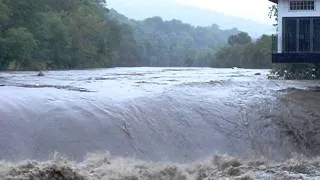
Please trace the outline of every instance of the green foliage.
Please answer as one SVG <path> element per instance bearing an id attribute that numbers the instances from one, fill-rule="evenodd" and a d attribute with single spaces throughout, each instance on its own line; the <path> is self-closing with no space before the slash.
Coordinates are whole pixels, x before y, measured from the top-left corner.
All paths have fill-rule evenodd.
<path id="1" fill-rule="evenodd" d="M 239 66 L 253 68 L 270 66 L 269 37 L 265 36 L 253 43 L 250 36 L 246 33 L 239 33 L 237 29 L 221 30 L 216 24 L 209 27 L 195 27 L 177 20 L 165 21 L 158 17 L 149 18 L 143 21 L 130 20 L 114 11 L 105 8 L 106 0 L 0 0 L 0 69 L 68 69 L 123 66 L 196 66 L 201 67 L 210 65 L 212 58 L 214 67 L 228 67 Z M 233 46 L 220 48 L 229 43 Z"/>
<path id="2" fill-rule="evenodd" d="M 0 70 L 4 69 L 8 66 L 9 62 L 10 61 L 6 60 L 5 55 L 6 50 L 5 47 L 5 39 L 1 37 L 0 38 L 0 53 L 1 51 L 0 56 Z"/>
<path id="3" fill-rule="evenodd" d="M 120 37 L 120 41 L 118 43 L 113 55 L 113 66 L 136 66 L 140 64 L 140 52 L 139 52 L 137 43 L 133 36 L 133 31 L 131 26 L 127 24 L 123 24 L 118 26 L 118 34 L 117 32 L 113 32 L 113 34 L 117 35 Z"/>
<path id="4" fill-rule="evenodd" d="M 239 45 L 235 45 L 233 46 L 227 46 L 220 49 L 215 55 L 212 62 L 211 61 L 211 66 L 217 68 L 229 68 L 237 66 L 239 66 L 242 53 L 244 50 L 244 46 Z"/>
<path id="5" fill-rule="evenodd" d="M 271 68 L 271 36 L 264 35 L 254 42 L 248 41 L 252 39 L 245 36 L 248 36 L 243 34 L 233 37 L 247 37 L 245 38 L 233 38 L 232 42 L 238 42 L 229 44 L 233 44 L 222 48 L 217 52 L 212 60 L 211 65 L 212 67 L 227 68 L 235 67 L 248 68 Z"/>
<path id="6" fill-rule="evenodd" d="M 47 66 L 51 68 L 66 68 L 70 62 L 71 56 L 70 54 L 71 40 L 69 29 L 64 19 L 64 14 L 48 12 L 49 13 L 41 13 L 41 25 L 37 29 L 37 38 L 40 42 L 38 52 L 35 53 L 35 57 L 38 59 L 44 60 L 47 62 Z"/>
<path id="7" fill-rule="evenodd" d="M 3 0 L 0 0 L 0 29 L 1 27 L 1 26 L 5 21 L 9 19 L 9 10 L 7 6 L 5 5 L 7 4 L 4 4 Z"/>
<path id="8" fill-rule="evenodd" d="M 112 42 L 119 41 L 120 37 L 114 38 L 112 32 L 114 24 L 108 23 L 105 19 L 105 0 L 53 0 L 0 0 L 0 19 L 1 23 L 0 28 L 1 32 L 0 37 L 0 68 L 6 68 L 10 67 L 16 69 L 37 69 L 41 68 L 62 69 L 77 68 L 100 67 L 110 67 L 113 48 Z"/>
<path id="9" fill-rule="evenodd" d="M 6 59 L 10 59 L 16 63 L 18 67 L 29 67 L 30 62 L 32 58 L 32 54 L 34 50 L 36 50 L 37 46 L 37 42 L 34 38 L 33 34 L 32 33 L 28 31 L 28 29 L 21 27 L 17 28 L 12 28 L 8 30 L 6 34 L 6 38 L 4 40 L 5 45 L 6 55 L 5 54 Z"/>
<path id="10" fill-rule="evenodd" d="M 251 37 L 247 34 L 249 33 L 241 32 L 235 35 L 233 35 L 228 38 L 228 44 L 231 45 L 241 44 L 240 45 L 251 43 L 252 41 Z"/>
<path id="11" fill-rule="evenodd" d="M 229 36 L 238 33 L 237 29 L 227 30 L 221 30 L 216 24 L 209 27 L 195 27 L 177 20 L 165 21 L 158 17 L 149 18 L 142 21 L 134 21 L 129 19 L 113 10 L 110 10 L 110 18 L 116 20 L 122 25 L 126 24 L 132 26 L 131 31 L 133 34 L 133 38 L 127 38 L 131 35 L 128 30 L 126 41 L 123 41 L 121 49 L 128 48 L 127 50 L 122 50 L 122 57 L 130 57 L 127 59 L 138 59 L 135 61 L 130 61 L 141 66 L 201 66 L 199 67 L 210 66 L 210 60 L 217 49 L 226 44 Z M 135 43 L 137 47 L 133 47 Z M 116 62 L 124 62 L 119 60 Z"/>
<path id="12" fill-rule="evenodd" d="M 6 49 L 5 42 L 6 42 L 4 38 L 5 28 L 6 23 L 9 18 L 9 9 L 6 4 L 5 5 L 3 0 L 0 0 L 0 70 L 5 68 L 8 64 L 9 62 L 5 59 L 5 55 Z"/>
<path id="13" fill-rule="evenodd" d="M 194 27 L 177 20 L 165 21 L 158 17 L 154 17 L 141 22 L 134 26 L 136 30 L 134 33 L 136 39 L 139 45 L 143 60 L 142 61 L 148 63 L 145 65 L 158 66 L 210 66 L 210 60 L 214 52 L 221 46 L 225 45 L 229 36 L 237 33 L 237 30 L 220 30 L 218 26 L 214 25 L 210 27 Z"/>

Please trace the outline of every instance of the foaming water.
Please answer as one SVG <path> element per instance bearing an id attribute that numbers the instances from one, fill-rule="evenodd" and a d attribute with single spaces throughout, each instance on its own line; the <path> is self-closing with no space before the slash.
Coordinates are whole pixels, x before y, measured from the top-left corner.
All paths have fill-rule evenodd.
<path id="1" fill-rule="evenodd" d="M 83 160 L 88 152 L 109 151 L 116 156 L 129 157 L 134 157 L 145 160 L 180 162 L 188 162 L 200 159 L 216 153 L 226 153 L 240 158 L 255 157 L 264 157 L 276 160 L 286 159 L 302 151 L 292 141 L 292 137 L 283 135 L 281 126 L 273 121 L 283 115 L 283 97 L 289 88 L 304 89 L 316 86 L 318 82 L 306 81 L 275 81 L 267 79 L 268 70 L 224 69 L 208 69 L 192 68 L 188 69 L 158 68 L 117 68 L 115 69 L 102 69 L 83 71 L 59 71 L 45 72 L 46 77 L 37 77 L 35 72 L 16 72 L 0 73 L 0 93 L 1 97 L 0 102 L 0 159 L 15 161 L 29 159 L 46 160 L 49 155 L 54 152 L 59 152 L 72 159 Z M 309 113 L 302 114 L 307 118 Z"/>
<path id="2" fill-rule="evenodd" d="M 282 163 L 273 163 L 262 159 L 247 161 L 243 161 L 226 155 L 212 157 L 205 160 L 188 164 L 182 164 L 166 162 L 161 162 L 155 163 L 129 158 L 125 158 L 113 157 L 106 153 L 101 154 L 90 154 L 83 162 L 77 162 L 71 161 L 61 156 L 54 154 L 51 160 L 43 162 L 31 161 L 26 161 L 14 164 L 6 162 L 0 162 L 0 179 L 31 179 L 74 180 L 163 180 L 208 180 L 212 179 L 223 180 L 227 179 L 242 180 L 248 180 L 255 179 L 259 180 L 272 179 L 285 179 L 296 180 L 305 179 L 316 180 L 320 178 L 320 159 L 306 160 L 301 159 L 297 160 L 292 159 Z"/>

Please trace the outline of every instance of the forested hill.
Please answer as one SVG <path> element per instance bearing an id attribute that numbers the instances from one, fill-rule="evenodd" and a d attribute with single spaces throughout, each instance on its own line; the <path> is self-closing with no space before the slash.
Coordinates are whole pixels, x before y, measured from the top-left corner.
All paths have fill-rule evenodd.
<path id="1" fill-rule="evenodd" d="M 103 8 L 104 0 L 9 0 L 0 0 L 0 69 L 69 69 L 99 67 L 111 67 L 112 53 L 115 49 L 118 41 L 112 33 L 113 25 L 105 21 L 104 13 L 105 9 Z"/>
<path id="2" fill-rule="evenodd" d="M 215 52 L 218 48 L 226 45 L 229 36 L 238 33 L 237 29 L 227 30 L 221 30 L 216 24 L 209 27 L 195 27 L 177 20 L 165 21 L 158 17 L 149 18 L 143 21 L 133 21 L 113 10 L 106 9 L 104 0 L 23 0 L 0 0 L 0 69 L 72 69 L 119 66 L 209 66 Z"/>
<path id="3" fill-rule="evenodd" d="M 112 9 L 109 13 L 109 17 L 114 20 L 123 25 L 130 25 L 137 48 L 139 62 L 137 62 L 138 65 L 147 66 L 209 66 L 214 53 L 221 47 L 226 45 L 229 37 L 240 32 L 236 29 L 226 30 L 221 30 L 216 24 L 209 27 L 195 27 L 177 20 L 165 21 L 158 17 L 149 18 L 142 21 L 129 20 L 128 18 Z"/>

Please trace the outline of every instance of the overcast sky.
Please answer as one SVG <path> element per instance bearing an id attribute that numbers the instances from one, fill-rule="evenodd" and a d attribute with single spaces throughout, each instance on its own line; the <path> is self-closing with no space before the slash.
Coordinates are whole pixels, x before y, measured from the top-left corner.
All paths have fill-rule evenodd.
<path id="1" fill-rule="evenodd" d="M 268 7 L 273 4 L 267 0 L 171 0 L 177 2 L 181 4 L 199 7 L 200 8 L 207 9 L 223 13 L 229 15 L 241 17 L 248 19 L 265 23 L 268 21 L 269 23 L 269 19 L 267 16 L 269 10 Z"/>
<path id="2" fill-rule="evenodd" d="M 117 9 L 123 3 L 131 3 L 129 4 L 139 3 L 134 7 L 139 8 L 142 2 L 150 4 L 155 3 L 157 4 L 162 3 L 176 3 L 189 6 L 197 7 L 203 9 L 210 10 L 223 13 L 227 15 L 235 16 L 253 20 L 254 21 L 271 24 L 271 22 L 267 15 L 268 13 L 268 7 L 272 4 L 267 0 L 108 0 L 109 7 Z M 157 6 L 153 7 L 157 9 Z M 130 18 L 135 18 L 134 16 Z M 140 10 L 143 11 L 143 9 Z"/>

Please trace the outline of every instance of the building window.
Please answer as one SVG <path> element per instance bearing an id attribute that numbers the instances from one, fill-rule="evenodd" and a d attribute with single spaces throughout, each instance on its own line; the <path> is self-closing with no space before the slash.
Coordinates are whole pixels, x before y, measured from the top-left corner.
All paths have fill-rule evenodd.
<path id="1" fill-rule="evenodd" d="M 299 0 L 292 0 L 294 1 L 290 1 L 290 10 L 314 10 L 315 8 L 315 4 L 314 0 L 303 0 L 297 1 Z"/>
<path id="2" fill-rule="evenodd" d="M 296 18 L 283 18 L 283 42 L 284 52 L 320 52 L 320 17 L 298 18 L 300 17 Z"/>

